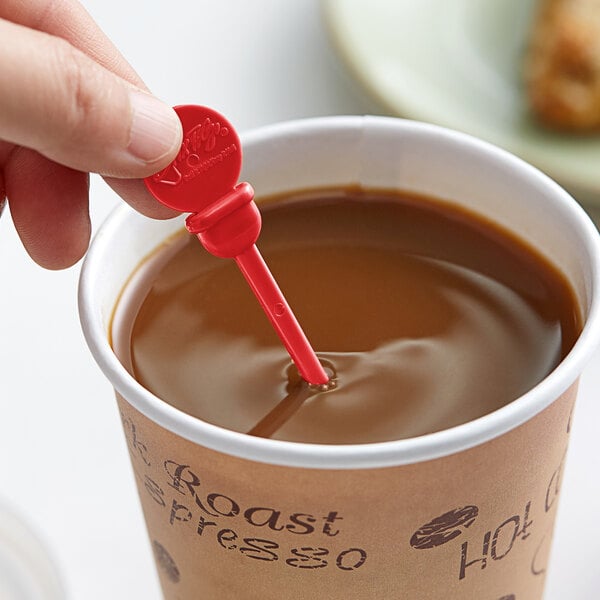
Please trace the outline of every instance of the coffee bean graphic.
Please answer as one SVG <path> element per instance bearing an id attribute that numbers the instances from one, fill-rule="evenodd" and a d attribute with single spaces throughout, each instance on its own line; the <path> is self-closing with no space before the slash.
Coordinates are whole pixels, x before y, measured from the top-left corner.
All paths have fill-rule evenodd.
<path id="1" fill-rule="evenodd" d="M 516 600 L 516 598 L 515 594 L 511 594 L 503 596 L 498 600 Z"/>
<path id="2" fill-rule="evenodd" d="M 152 544 L 155 557 L 158 565 L 164 572 L 168 578 L 173 583 L 178 583 L 180 579 L 180 573 L 178 568 L 173 559 L 166 549 L 158 541 L 154 540 Z"/>
<path id="3" fill-rule="evenodd" d="M 412 536 L 410 540 L 411 546 L 416 549 L 429 549 L 442 545 L 460 535 L 463 530 L 471 526 L 477 517 L 478 513 L 478 507 L 472 505 L 468 505 L 447 512 L 435 518 L 419 528 Z"/>

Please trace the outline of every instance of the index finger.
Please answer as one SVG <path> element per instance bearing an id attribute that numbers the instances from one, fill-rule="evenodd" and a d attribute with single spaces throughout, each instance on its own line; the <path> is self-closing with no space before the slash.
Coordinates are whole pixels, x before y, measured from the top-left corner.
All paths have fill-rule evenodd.
<path id="1" fill-rule="evenodd" d="M 107 69 L 140 88 L 147 89 L 143 81 L 82 5 L 75 0 L 2 0 L 0 4 L 0 17 L 18 24 L 62 38 Z M 175 213 L 157 202 L 150 194 L 141 180 L 121 179 L 105 177 L 107 183 L 126 201 L 134 208 L 140 212 L 154 218 L 171 218 Z"/>

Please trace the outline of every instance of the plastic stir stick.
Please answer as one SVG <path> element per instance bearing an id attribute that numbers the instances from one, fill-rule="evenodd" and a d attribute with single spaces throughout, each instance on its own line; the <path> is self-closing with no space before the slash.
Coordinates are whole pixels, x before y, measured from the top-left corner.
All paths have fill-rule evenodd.
<path id="1" fill-rule="evenodd" d="M 261 230 L 261 215 L 254 201 L 254 190 L 248 182 L 238 183 L 242 160 L 241 143 L 235 130 L 223 116 L 209 108 L 192 105 L 174 107 L 183 125 L 184 139 L 180 152 L 170 165 L 158 173 L 145 179 L 146 185 L 155 198 L 163 204 L 178 211 L 191 213 L 185 221 L 189 232 L 196 235 L 208 252 L 220 258 L 234 258 L 303 378 L 312 385 L 325 385 L 329 378 L 255 244 Z"/>

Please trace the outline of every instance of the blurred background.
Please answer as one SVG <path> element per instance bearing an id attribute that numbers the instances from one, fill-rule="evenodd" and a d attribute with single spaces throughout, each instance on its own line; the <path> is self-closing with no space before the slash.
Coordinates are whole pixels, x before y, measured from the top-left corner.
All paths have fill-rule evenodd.
<path id="1" fill-rule="evenodd" d="M 488 139 L 526 158 L 569 187 L 593 215 L 600 200 L 600 137 L 555 134 L 533 123 L 525 102 L 521 68 L 535 0 L 285 0 L 174 0 L 170 2 L 155 0 L 84 0 L 84 5 L 154 92 L 170 104 L 193 103 L 209 105 L 226 115 L 241 133 L 264 124 L 304 117 L 340 114 L 389 114 L 436 122 Z M 112 390 L 89 355 L 79 328 L 75 296 L 80 265 L 62 272 L 45 272 L 26 257 L 6 212 L 0 222 L 0 497 L 17 510 L 45 547 L 61 577 L 68 598 L 89 600 L 137 598 L 159 600 L 160 594 Z M 595 396 L 600 382 L 600 354 L 585 372 L 573 428 L 546 598 L 582 600 L 597 598 L 600 576 L 594 560 L 600 553 L 600 524 L 594 516 L 600 507 L 599 458 L 596 430 L 600 415 Z M 91 211 L 95 231 L 119 200 L 97 176 L 91 184 Z"/>

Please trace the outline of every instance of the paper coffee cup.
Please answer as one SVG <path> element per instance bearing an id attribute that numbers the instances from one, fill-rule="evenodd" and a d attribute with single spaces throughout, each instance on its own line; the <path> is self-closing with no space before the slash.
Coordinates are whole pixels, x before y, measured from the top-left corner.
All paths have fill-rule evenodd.
<path id="1" fill-rule="evenodd" d="M 530 242 L 565 274 L 575 290 L 584 318 L 584 329 L 570 353 L 550 375 L 521 397 L 497 411 L 463 425 L 413 439 L 364 445 L 313 445 L 256 438 L 210 425 L 175 409 L 140 386 L 117 359 L 109 344 L 111 315 L 123 289 L 141 261 L 183 225 L 181 219 L 165 222 L 151 221 L 125 207 L 116 210 L 95 238 L 81 273 L 80 308 L 84 332 L 93 355 L 114 386 L 165 598 L 172 600 L 212 599 L 277 600 L 321 599 L 534 600 L 542 596 L 578 378 L 598 341 L 599 243 L 595 227 L 574 200 L 546 176 L 515 157 L 471 137 L 432 126 L 396 119 L 372 117 L 338 117 L 293 122 L 265 128 L 244 136 L 244 178 L 254 185 L 258 197 L 302 189 L 352 185 L 404 190 L 450 200 L 488 218 Z"/>

